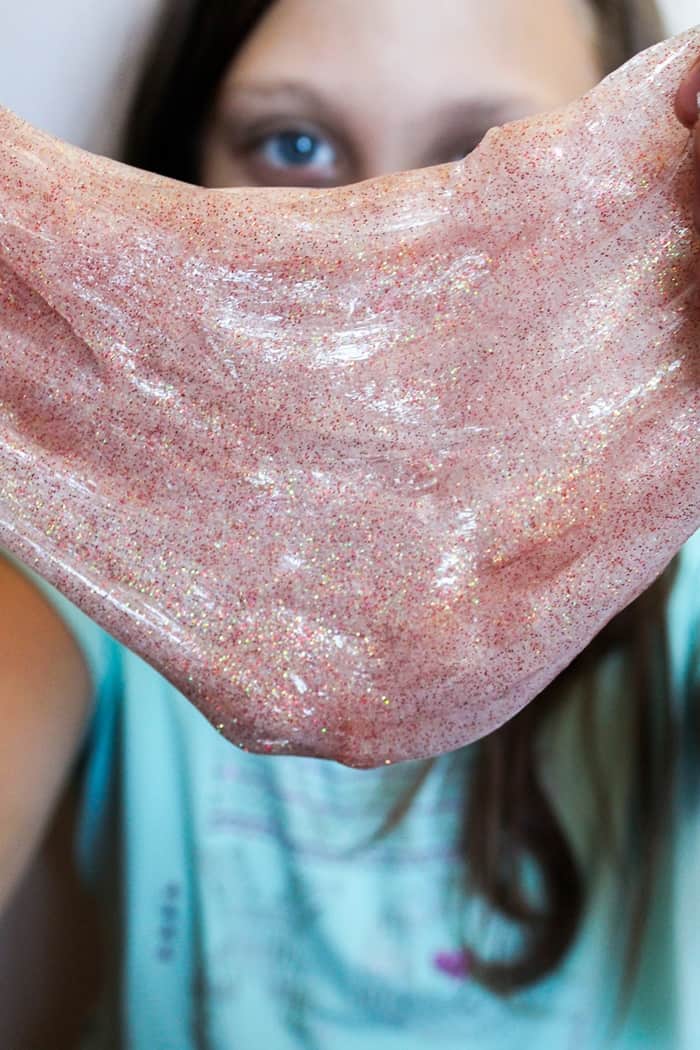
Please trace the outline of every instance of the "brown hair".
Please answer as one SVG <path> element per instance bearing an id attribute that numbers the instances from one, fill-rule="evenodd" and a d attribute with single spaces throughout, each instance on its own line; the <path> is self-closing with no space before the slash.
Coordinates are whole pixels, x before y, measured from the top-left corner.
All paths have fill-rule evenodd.
<path id="1" fill-rule="evenodd" d="M 596 807 L 589 856 L 612 862 L 618 875 L 620 915 L 626 917 L 628 930 L 618 1011 L 620 1018 L 632 989 L 660 858 L 672 835 L 673 795 L 679 742 L 672 705 L 666 614 L 668 596 L 678 568 L 677 556 L 650 587 L 604 627 L 593 641 L 535 700 L 497 731 L 470 746 L 472 761 L 467 764 L 460 846 L 462 891 L 481 896 L 495 911 L 521 925 L 525 948 L 514 960 L 489 962 L 470 952 L 470 976 L 501 996 L 532 984 L 556 969 L 573 943 L 582 922 L 589 883 L 544 782 L 538 748 L 553 718 L 573 711 L 579 723 L 575 746 L 582 740 L 588 783 Z M 198 183 L 200 137 L 220 79 L 237 51 L 272 0 L 180 0 L 171 4 L 155 37 L 129 115 L 121 156 L 129 164 L 188 182 Z M 605 74 L 665 35 L 655 5 L 645 0 L 591 0 L 599 20 L 602 70 Z M 619 671 L 619 717 L 628 718 L 627 746 L 614 754 L 614 767 L 627 763 L 628 782 L 612 791 L 613 770 L 602 758 L 599 702 L 601 673 Z M 408 810 L 435 761 L 426 762 L 409 791 L 391 809 L 375 838 L 390 832 Z M 522 890 L 521 865 L 527 856 L 536 864 L 544 890 L 544 907 L 535 907 Z M 613 802 L 626 795 L 627 802 L 618 819 L 622 830 L 613 828 Z"/>

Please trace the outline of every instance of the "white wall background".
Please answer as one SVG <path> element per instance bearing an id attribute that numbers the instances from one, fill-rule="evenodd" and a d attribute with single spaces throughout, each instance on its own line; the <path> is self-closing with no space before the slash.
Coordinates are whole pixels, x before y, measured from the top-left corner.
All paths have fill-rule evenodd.
<path id="1" fill-rule="evenodd" d="M 64 139 L 99 153 L 110 154 L 126 100 L 133 85 L 149 30 L 160 9 L 161 0 L 0 0 L 0 102 L 30 122 Z"/>
<path id="2" fill-rule="evenodd" d="M 660 0 L 660 6 L 665 15 L 670 33 L 678 32 L 700 23 L 700 0 Z"/>
<path id="3" fill-rule="evenodd" d="M 99 153 L 111 154 L 122 117 L 125 99 L 129 96 L 141 59 L 144 42 L 164 0 L 0 0 L 0 102 L 31 122 L 69 141 Z M 700 0 L 659 0 L 666 18 L 669 35 L 700 22 Z"/>

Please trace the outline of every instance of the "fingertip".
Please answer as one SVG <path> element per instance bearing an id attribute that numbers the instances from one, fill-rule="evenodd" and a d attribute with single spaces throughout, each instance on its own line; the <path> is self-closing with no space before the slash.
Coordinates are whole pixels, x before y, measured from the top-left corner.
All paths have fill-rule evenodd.
<path id="1" fill-rule="evenodd" d="M 675 113 L 680 122 L 689 128 L 693 127 L 698 120 L 700 89 L 700 59 L 693 65 L 684 78 L 675 97 L 674 104 Z"/>

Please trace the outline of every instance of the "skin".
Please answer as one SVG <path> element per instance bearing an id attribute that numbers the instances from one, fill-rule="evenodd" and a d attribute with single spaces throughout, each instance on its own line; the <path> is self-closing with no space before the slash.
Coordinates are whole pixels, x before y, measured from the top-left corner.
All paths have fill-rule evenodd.
<path id="1" fill-rule="evenodd" d="M 693 153 L 695 161 L 696 185 L 696 193 L 694 213 L 695 223 L 700 233 L 700 126 L 698 122 L 698 97 L 700 93 L 700 57 L 682 82 L 675 100 L 675 110 L 679 120 L 687 127 L 693 130 Z"/>
<path id="2" fill-rule="evenodd" d="M 397 171 L 414 169 L 459 159 L 473 149 L 490 126 L 568 104 L 601 80 L 593 17 L 584 0 L 538 0 L 537 5 L 507 0 L 376 0 L 370 5 L 344 0 L 321 4 L 316 0 L 276 0 L 224 73 L 203 138 L 200 182 L 209 187 L 257 185 L 338 186 Z M 680 86 L 675 102 L 677 118 L 691 130 L 696 123 L 700 73 L 700 58 Z M 700 133 L 694 133 L 694 143 L 698 188 L 694 220 L 700 231 Z"/>
<path id="3" fill-rule="evenodd" d="M 276 0 L 225 72 L 203 141 L 201 180 L 208 187 L 255 185 L 337 186 L 397 171 L 413 169 L 457 159 L 472 150 L 489 127 L 569 103 L 601 80 L 592 17 L 582 0 L 540 0 L 534 5 L 510 0 L 373 0 L 372 4 L 348 0 Z M 316 94 L 319 103 L 298 95 L 286 85 L 293 81 Z"/>

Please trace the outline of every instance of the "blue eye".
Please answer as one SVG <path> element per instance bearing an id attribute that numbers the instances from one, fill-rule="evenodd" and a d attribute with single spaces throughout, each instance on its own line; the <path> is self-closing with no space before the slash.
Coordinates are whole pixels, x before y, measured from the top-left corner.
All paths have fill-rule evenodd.
<path id="1" fill-rule="evenodd" d="M 333 149 L 328 143 L 316 136 L 301 131 L 287 131 L 267 135 L 260 139 L 257 145 L 260 154 L 272 167 L 281 168 L 288 166 L 296 168 L 310 166 L 316 168 L 335 164 L 335 155 Z"/>

